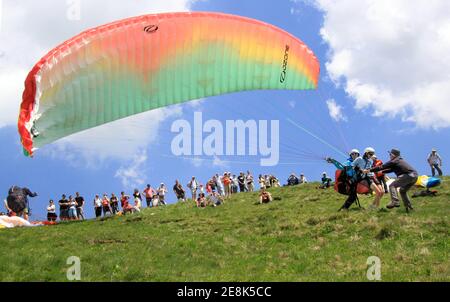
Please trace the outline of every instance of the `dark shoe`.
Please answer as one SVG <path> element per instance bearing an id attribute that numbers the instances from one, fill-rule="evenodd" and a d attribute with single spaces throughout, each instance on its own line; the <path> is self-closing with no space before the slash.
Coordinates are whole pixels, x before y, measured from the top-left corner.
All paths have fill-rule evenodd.
<path id="1" fill-rule="evenodd" d="M 396 202 L 398 203 L 392 203 L 392 202 L 386 206 L 387 207 L 385 208 L 392 209 L 395 207 L 400 207 L 400 203 Z"/>

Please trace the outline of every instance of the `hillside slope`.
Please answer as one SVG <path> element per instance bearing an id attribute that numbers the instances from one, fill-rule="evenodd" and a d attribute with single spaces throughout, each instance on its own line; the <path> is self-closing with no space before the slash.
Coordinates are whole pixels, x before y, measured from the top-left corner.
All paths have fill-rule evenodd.
<path id="1" fill-rule="evenodd" d="M 7 230 L 0 230 L 0 281 L 67 281 L 68 257 L 77 255 L 81 260 L 81 281 L 367 281 L 367 258 L 374 255 L 381 259 L 382 281 L 450 281 L 449 241 L 450 187 L 448 177 L 439 189 L 439 197 L 413 199 L 416 210 L 411 214 L 406 214 L 404 208 L 376 211 L 360 210 L 355 206 L 348 212 L 337 212 L 345 197 L 337 194 L 331 190 L 319 190 L 315 188 L 316 184 L 294 187 L 273 189 L 272 194 L 279 200 L 267 205 L 257 205 L 257 192 L 234 195 L 225 205 L 215 208 L 197 209 L 190 203 L 145 210 L 140 214 L 112 218 L 100 221 L 91 221 L 63 224 L 57 226 Z M 367 206 L 374 197 L 361 197 L 362 206 Z M 389 198 L 384 197 L 381 204 L 386 205 Z"/>

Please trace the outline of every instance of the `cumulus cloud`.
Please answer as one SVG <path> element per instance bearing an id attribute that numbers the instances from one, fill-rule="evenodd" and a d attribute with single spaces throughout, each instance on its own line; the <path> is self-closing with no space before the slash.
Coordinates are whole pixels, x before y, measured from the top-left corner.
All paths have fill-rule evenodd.
<path id="1" fill-rule="evenodd" d="M 342 106 L 338 105 L 334 99 L 330 99 L 326 101 L 330 116 L 333 120 L 337 122 L 342 121 L 347 121 L 347 117 L 344 115 Z"/>
<path id="2" fill-rule="evenodd" d="M 329 57 L 326 66 L 329 76 L 338 86 L 342 86 L 349 95 L 356 100 L 357 109 L 372 108 L 375 116 L 400 116 L 403 120 L 415 123 L 418 127 L 436 129 L 450 126 L 450 109 L 448 97 L 450 93 L 450 21 L 450 2 L 445 0 L 420 1 L 358 0 L 314 0 L 315 5 L 324 12 L 324 22 L 321 32 L 322 39 L 327 42 L 330 48 Z"/>
<path id="3" fill-rule="evenodd" d="M 119 168 L 116 173 L 115 177 L 120 179 L 124 188 L 132 189 L 143 186 L 145 182 L 145 165 L 148 158 L 146 151 L 140 151 L 139 153 L 135 154 L 131 162 L 126 165 Z"/>

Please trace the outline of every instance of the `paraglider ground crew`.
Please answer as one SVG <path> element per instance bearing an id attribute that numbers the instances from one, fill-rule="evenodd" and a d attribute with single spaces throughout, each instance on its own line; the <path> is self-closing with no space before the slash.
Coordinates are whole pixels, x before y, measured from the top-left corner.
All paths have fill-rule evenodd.
<path id="1" fill-rule="evenodd" d="M 390 160 L 384 164 L 364 171 L 365 172 L 375 172 L 382 171 L 385 173 L 394 173 L 397 175 L 397 179 L 389 186 L 391 197 L 391 203 L 387 205 L 387 209 L 391 209 L 395 207 L 400 207 L 400 202 L 398 196 L 397 189 L 399 189 L 400 193 L 402 199 L 407 212 L 413 209 L 411 202 L 407 194 L 408 190 L 416 183 L 418 178 L 418 174 L 416 170 L 401 157 L 401 153 L 398 149 L 393 149 L 389 152 L 390 156 Z"/>
<path id="2" fill-rule="evenodd" d="M 27 197 L 35 197 L 39 194 L 32 192 L 27 188 L 22 188 L 17 186 L 13 186 L 8 190 L 7 203 L 7 207 L 10 211 L 10 214 L 18 216 L 23 216 L 24 220 L 28 220 L 30 212 L 29 202 Z"/>
<path id="3" fill-rule="evenodd" d="M 432 149 L 432 151 L 429 155 L 427 159 L 428 162 L 431 168 L 432 176 L 434 177 L 436 173 L 436 169 L 437 171 L 439 176 L 442 176 L 443 174 L 441 167 L 442 167 L 442 160 L 436 149 Z"/>

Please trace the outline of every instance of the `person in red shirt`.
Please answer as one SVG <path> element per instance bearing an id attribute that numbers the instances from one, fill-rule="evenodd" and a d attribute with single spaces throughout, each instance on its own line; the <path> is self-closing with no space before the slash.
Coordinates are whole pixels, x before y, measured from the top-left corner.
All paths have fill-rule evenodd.
<path id="1" fill-rule="evenodd" d="M 153 205 L 153 197 L 156 193 L 154 189 L 152 188 L 150 184 L 147 184 L 146 190 L 145 188 L 143 192 L 145 195 L 147 206 L 148 207 L 152 207 Z"/>
<path id="2" fill-rule="evenodd" d="M 382 172 L 384 171 L 380 171 L 376 173 L 375 172 L 375 176 L 382 186 L 384 190 L 385 193 L 388 193 L 388 188 L 386 183 L 385 174 Z M 383 162 L 379 159 L 378 159 L 376 155 L 373 155 L 372 157 L 373 163 L 372 167 L 376 167 L 384 165 L 383 164 Z"/>

